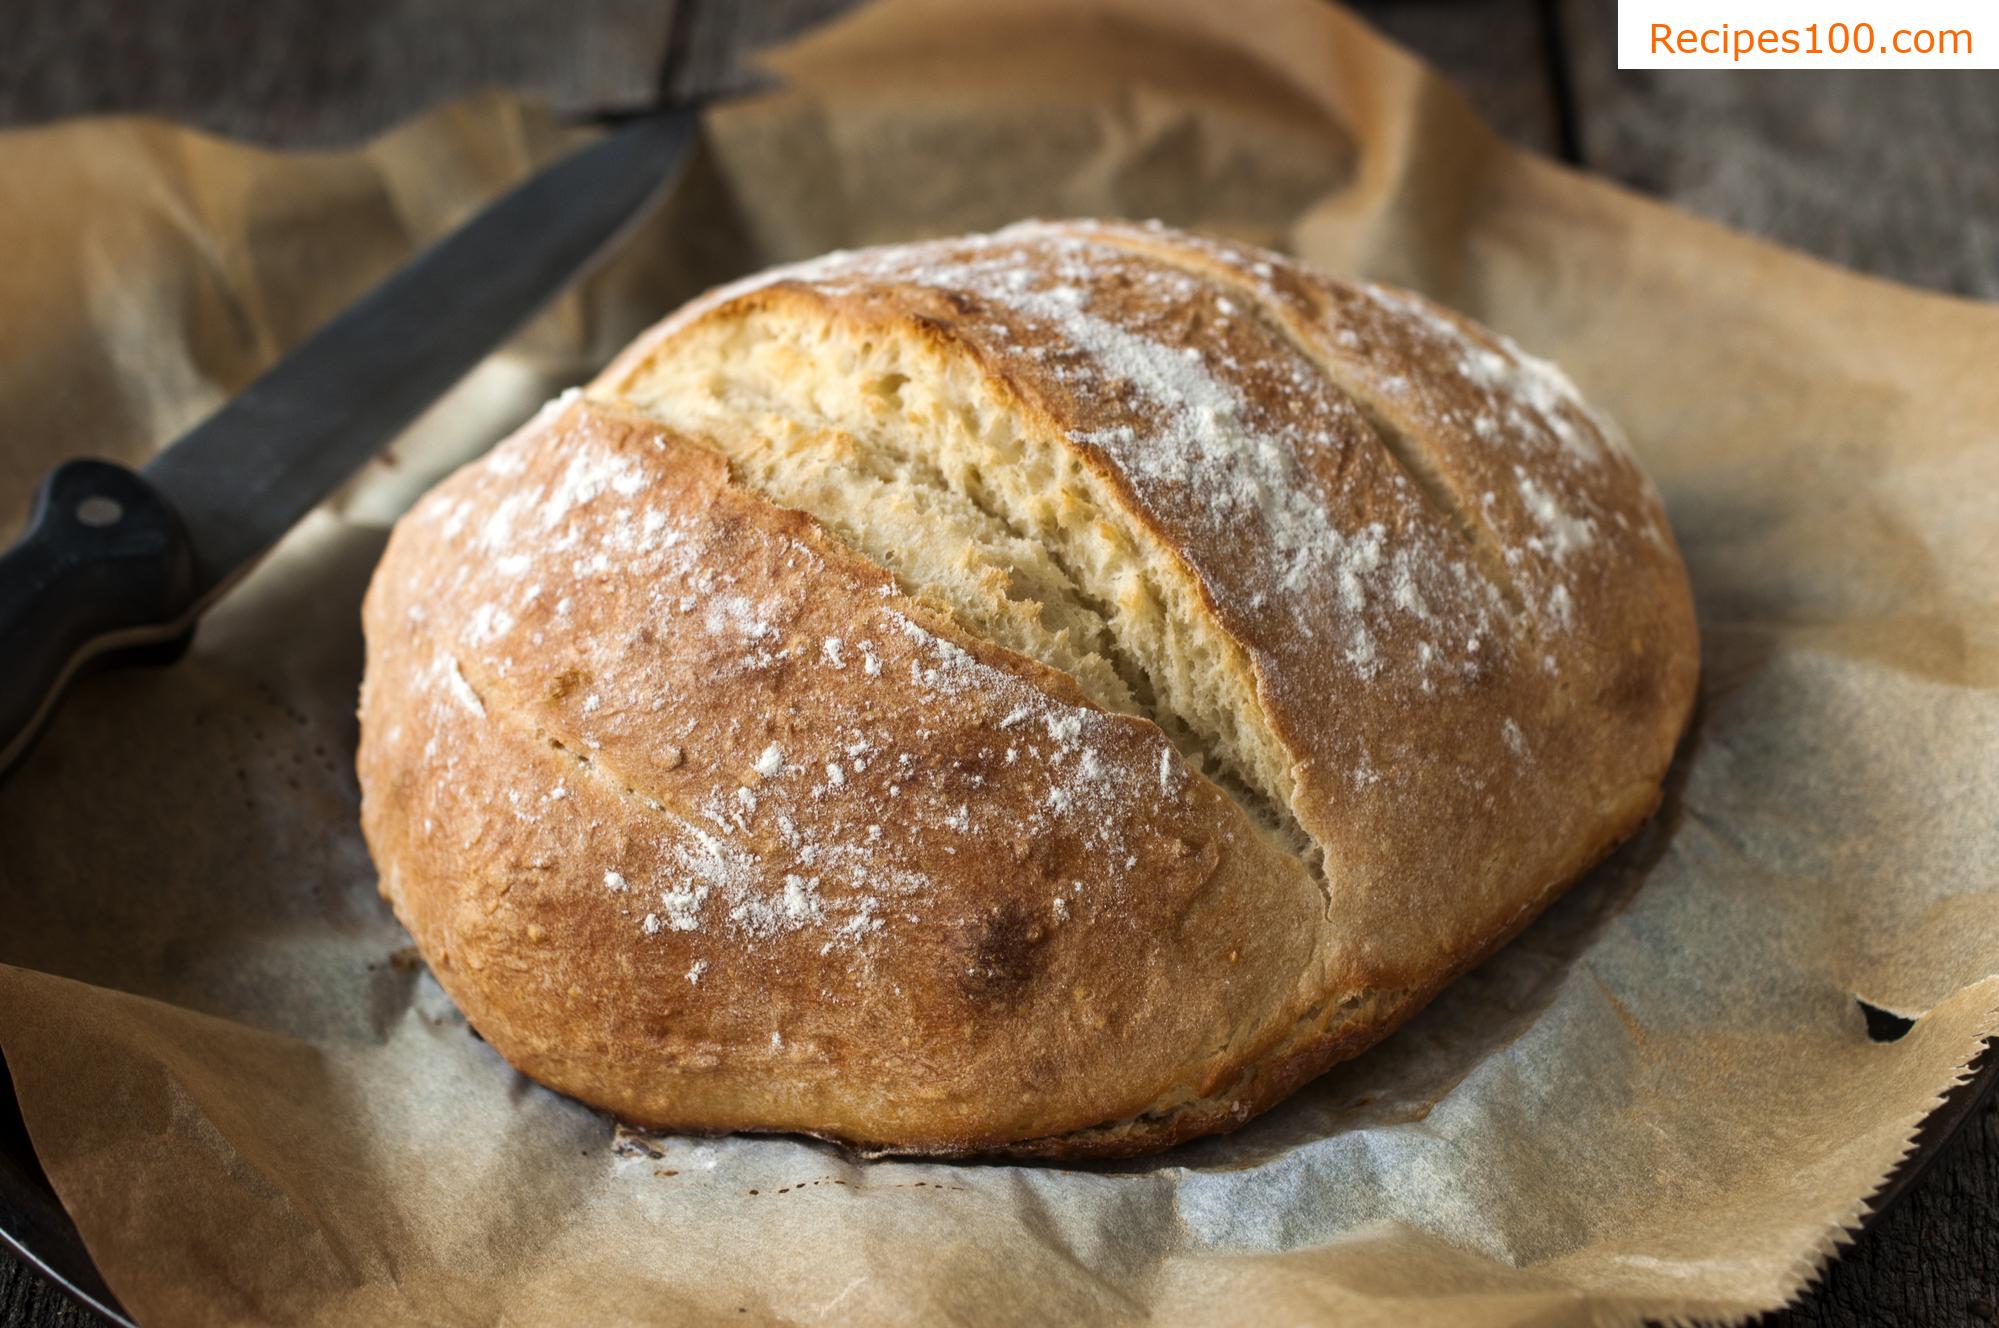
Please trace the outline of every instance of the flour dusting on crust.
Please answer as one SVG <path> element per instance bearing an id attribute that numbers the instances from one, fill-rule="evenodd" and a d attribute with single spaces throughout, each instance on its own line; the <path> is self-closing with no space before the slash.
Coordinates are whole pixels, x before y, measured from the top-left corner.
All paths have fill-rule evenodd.
<path id="1" fill-rule="evenodd" d="M 1699 657 L 1690 599 L 1657 499 L 1614 431 L 1555 369 L 1417 295 L 1314 273 L 1275 253 L 1122 223 L 1031 223 L 987 236 L 828 256 L 716 292 L 671 318 L 597 381 L 427 496 L 397 528 L 369 596 L 361 755 L 363 821 L 389 897 L 466 1015 L 525 1073 L 641 1123 L 679 1129 L 801 1129 L 893 1150 L 1090 1155 L 1147 1149 L 1235 1124 L 1392 1027 L 1628 834 L 1649 811 L 1692 701 Z"/>
<path id="2" fill-rule="evenodd" d="M 594 779 L 641 799 L 648 813 L 651 871 L 623 863 L 603 872 L 596 896 L 650 942 L 692 945 L 682 963 L 714 963 L 714 946 L 753 948 L 790 935 L 812 936 L 822 952 L 870 950 L 897 928 L 925 925 L 937 889 L 880 832 L 890 815 L 928 828 L 944 858 L 974 854 L 997 837 L 1056 838 L 1116 862 L 1133 856 L 1125 837 L 1152 803 L 1184 793 L 1189 772 L 1164 739 L 1149 744 L 1139 778 L 1131 774 L 1132 721 L 1056 695 L 978 657 L 918 620 L 899 595 L 875 596 L 870 620 L 836 638 L 811 625 L 811 575 L 822 556 L 799 540 L 763 540 L 760 556 L 802 575 L 789 590 L 757 592 L 716 553 L 706 512 L 658 506 L 652 482 L 666 455 L 602 431 L 562 430 L 552 421 L 517 436 L 411 515 L 441 543 L 412 594 L 435 606 L 424 626 L 453 643 L 434 672 L 435 723 L 491 719 L 457 662 L 470 658 L 490 689 L 547 676 L 549 655 L 566 661 L 553 675 L 591 680 L 560 700 L 550 737 L 580 760 L 567 782 Z M 681 719 L 664 690 L 693 660 L 715 688 L 764 688 L 773 696 L 763 732 L 747 712 L 718 734 Z M 815 669 L 858 679 L 887 709 L 814 731 L 782 720 Z M 527 566 L 503 568 L 486 543 L 494 523 L 463 520 L 471 512 L 538 512 L 539 538 L 523 547 Z M 988 762 L 1042 781 L 1027 819 L 993 813 L 979 795 Z M 956 759 L 939 759 L 935 725 L 898 723 L 892 711 L 975 702 L 954 733 Z M 549 638 L 538 584 L 566 572 L 587 594 L 567 598 L 560 639 Z M 552 486 L 535 483 L 550 467 L 539 451 L 560 444 L 565 460 Z M 572 813 L 546 799 L 522 818 Z M 590 551 L 583 576 L 574 567 L 580 550 Z M 661 762 L 661 729 L 675 738 Z"/>

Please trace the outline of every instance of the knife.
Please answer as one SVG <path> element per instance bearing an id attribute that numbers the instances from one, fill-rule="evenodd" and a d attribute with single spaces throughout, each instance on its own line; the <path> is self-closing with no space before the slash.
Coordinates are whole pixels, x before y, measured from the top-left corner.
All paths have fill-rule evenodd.
<path id="1" fill-rule="evenodd" d="M 699 106 L 689 103 L 644 113 L 530 178 L 414 259 L 303 342 L 239 395 L 136 471 L 106 460 L 72 459 L 49 473 L 37 493 L 25 532 L 0 558 L 0 773 L 22 754 L 67 682 L 86 664 L 172 662 L 186 649 L 197 618 L 298 521 L 599 256 L 664 193 L 692 141 Z"/>

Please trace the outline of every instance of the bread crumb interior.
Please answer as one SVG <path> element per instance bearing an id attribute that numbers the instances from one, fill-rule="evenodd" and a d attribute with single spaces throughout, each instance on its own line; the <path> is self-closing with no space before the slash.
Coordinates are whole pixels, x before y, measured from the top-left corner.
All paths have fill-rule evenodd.
<path id="1" fill-rule="evenodd" d="M 1318 856 L 1291 811 L 1294 786 L 1288 759 L 1265 718 L 1239 647 L 1213 625 L 1189 573 L 1162 543 L 1122 510 L 1105 479 L 1080 462 L 1064 439 L 1044 429 L 969 357 L 942 355 L 904 329 L 754 307 L 738 316 L 711 317 L 682 332 L 624 386 L 626 403 L 708 443 L 726 455 L 735 479 L 781 505 L 803 510 L 896 577 L 903 590 L 943 606 L 970 632 L 1069 674 L 1094 704 L 1154 720 L 1187 759 L 1314 865 Z"/>

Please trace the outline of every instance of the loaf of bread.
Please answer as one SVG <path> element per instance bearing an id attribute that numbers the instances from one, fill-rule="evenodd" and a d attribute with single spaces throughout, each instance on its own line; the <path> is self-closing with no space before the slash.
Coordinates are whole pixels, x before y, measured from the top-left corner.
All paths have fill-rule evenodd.
<path id="1" fill-rule="evenodd" d="M 711 293 L 654 328 L 599 377 L 426 496 L 397 527 L 368 595 L 360 760 L 365 826 L 387 898 L 470 1023 L 524 1074 L 634 1123 L 679 1131 L 799 1131 L 882 1152 L 1077 1157 L 1136 1153 L 1236 1125 L 1380 1038 L 1519 928 L 1649 816 L 1695 695 L 1699 651 L 1687 579 L 1657 496 L 1613 429 L 1554 368 L 1422 297 L 1316 273 L 1279 255 L 1150 226 L 1079 221 L 829 256 Z"/>

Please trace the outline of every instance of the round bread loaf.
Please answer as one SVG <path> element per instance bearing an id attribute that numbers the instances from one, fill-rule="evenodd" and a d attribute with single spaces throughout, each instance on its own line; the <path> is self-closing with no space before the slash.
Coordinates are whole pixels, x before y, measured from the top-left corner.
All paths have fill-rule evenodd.
<path id="1" fill-rule="evenodd" d="M 369 594 L 360 758 L 365 827 L 387 896 L 447 991 L 495 1049 L 531 1077 L 642 1126 L 804 1132 L 878 1151 L 1076 1156 L 1134 1153 L 1236 1125 L 1383 1035 L 1522 926 L 1649 815 L 1694 698 L 1699 654 L 1688 583 L 1656 494 L 1611 427 L 1552 367 L 1417 295 L 1318 274 L 1278 255 L 1153 227 L 1082 221 L 830 256 L 712 293 L 660 324 L 595 381 L 436 488 L 397 527 Z"/>

